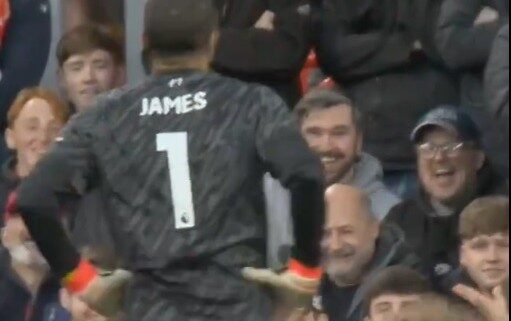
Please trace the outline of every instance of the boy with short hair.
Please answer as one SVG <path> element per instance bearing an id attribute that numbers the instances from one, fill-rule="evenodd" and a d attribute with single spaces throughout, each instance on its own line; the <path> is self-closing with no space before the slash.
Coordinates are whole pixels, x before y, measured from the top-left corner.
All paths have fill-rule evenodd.
<path id="1" fill-rule="evenodd" d="M 57 47 L 57 57 L 59 68 L 59 77 L 62 88 L 68 100 L 75 108 L 77 112 L 82 112 L 95 104 L 97 96 L 122 85 L 125 81 L 125 58 L 123 41 L 104 27 L 93 25 L 82 25 L 71 30 L 62 37 Z"/>
<path id="2" fill-rule="evenodd" d="M 471 203 L 462 213 L 460 219 L 459 234 L 461 239 L 460 262 L 462 271 L 453 289 L 454 293 L 469 302 L 483 314 L 488 321 L 502 321 L 509 320 L 509 311 L 505 292 L 509 282 L 509 198 L 502 196 L 491 196 L 478 199 Z"/>

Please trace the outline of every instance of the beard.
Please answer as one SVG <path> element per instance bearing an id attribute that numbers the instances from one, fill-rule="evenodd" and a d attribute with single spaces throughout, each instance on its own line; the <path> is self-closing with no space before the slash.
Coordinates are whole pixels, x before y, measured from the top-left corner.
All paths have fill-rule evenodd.
<path id="1" fill-rule="evenodd" d="M 342 249 L 328 253 L 328 261 L 326 263 L 326 272 L 330 279 L 339 287 L 343 287 L 356 285 L 360 283 L 373 257 L 374 249 L 370 248 L 357 250 L 356 248 L 350 245 L 346 245 Z M 349 265 L 345 264 L 341 266 L 335 262 L 337 261 L 342 261 L 347 259 L 348 257 L 350 261 Z"/>
<path id="2" fill-rule="evenodd" d="M 341 151 L 331 151 L 333 152 L 315 153 L 321 158 L 334 158 L 342 161 L 341 167 L 334 174 L 328 175 L 325 168 L 324 174 L 326 179 L 326 184 L 329 186 L 333 184 L 343 182 L 348 174 L 351 172 L 356 163 L 360 160 L 360 156 L 354 154 L 350 156 L 345 153 Z"/>

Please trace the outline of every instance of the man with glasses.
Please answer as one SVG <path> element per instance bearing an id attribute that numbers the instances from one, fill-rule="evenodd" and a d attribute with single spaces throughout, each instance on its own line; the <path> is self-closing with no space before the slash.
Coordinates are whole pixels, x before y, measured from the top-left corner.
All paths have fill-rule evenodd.
<path id="1" fill-rule="evenodd" d="M 468 204 L 478 197 L 501 193 L 508 193 L 504 179 L 496 175 L 482 147 L 482 134 L 473 119 L 459 108 L 444 106 L 431 111 L 421 120 L 413 131 L 411 138 L 416 147 L 417 167 L 421 189 L 416 196 L 396 206 L 389 214 L 386 221 L 400 226 L 404 231 L 409 243 L 422 258 L 434 280 L 441 280 L 457 266 L 458 258 L 458 239 L 457 234 L 459 215 Z"/>

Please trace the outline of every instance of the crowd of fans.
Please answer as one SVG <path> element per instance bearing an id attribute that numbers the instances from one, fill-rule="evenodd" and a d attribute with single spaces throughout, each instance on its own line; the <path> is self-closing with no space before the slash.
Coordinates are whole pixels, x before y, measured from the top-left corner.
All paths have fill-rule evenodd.
<path id="1" fill-rule="evenodd" d="M 282 96 L 296 116 L 298 127 L 312 151 L 321 159 L 327 184 L 325 199 L 327 211 L 322 245 L 324 277 L 318 294 L 307 308 L 296 310 L 283 303 L 278 312 L 278 321 L 396 321 L 509 321 L 509 189 L 509 0 L 433 0 L 409 1 L 336 0 L 244 1 L 215 1 L 221 14 L 219 39 L 211 68 L 221 74 L 266 85 Z M 0 113 L 10 157 L 4 157 L 0 175 L 0 208 L 5 208 L 10 194 L 51 146 L 71 116 L 92 109 L 100 95 L 126 84 L 126 63 L 123 41 L 116 26 L 86 23 L 71 28 L 60 40 L 56 52 L 61 93 L 37 87 L 48 56 L 49 3 L 44 0 L 16 1 L 0 0 Z M 77 298 L 63 290 L 32 241 L 20 216 L 2 214 L 0 258 L 0 321 L 106 321 Z M 109 269 L 121 266 L 112 248 L 100 189 L 64 206 L 62 216 L 76 245 L 100 267 Z M 276 269 L 285 266 L 293 240 L 289 193 L 268 174 L 264 181 L 268 222 L 268 264 Z"/>

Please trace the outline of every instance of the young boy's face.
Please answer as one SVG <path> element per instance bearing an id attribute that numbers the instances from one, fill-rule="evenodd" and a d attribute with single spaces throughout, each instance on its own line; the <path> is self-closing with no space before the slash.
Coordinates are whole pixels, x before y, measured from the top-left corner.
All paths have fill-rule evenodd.
<path id="1" fill-rule="evenodd" d="M 395 321 L 400 320 L 400 317 L 404 310 L 410 307 L 419 303 L 421 299 L 421 296 L 417 294 L 404 295 L 390 294 L 386 294 L 378 297 L 372 300 L 369 311 L 369 315 L 365 321 Z"/>
<path id="2" fill-rule="evenodd" d="M 101 49 L 97 49 L 81 54 L 73 55 L 68 59 L 64 63 L 60 70 L 60 79 L 61 85 L 67 96 L 70 102 L 74 105 L 78 112 L 82 112 L 88 108 L 94 106 L 98 95 L 111 90 L 120 85 L 122 81 L 123 68 L 116 63 L 112 54 L 107 51 Z"/>
<path id="3" fill-rule="evenodd" d="M 468 273 L 471 278 L 481 290 L 490 291 L 494 288 L 505 283 L 509 278 L 509 232 L 504 233 L 499 233 L 492 235 L 480 235 L 462 242 L 460 257 L 460 262 L 463 267 Z"/>

